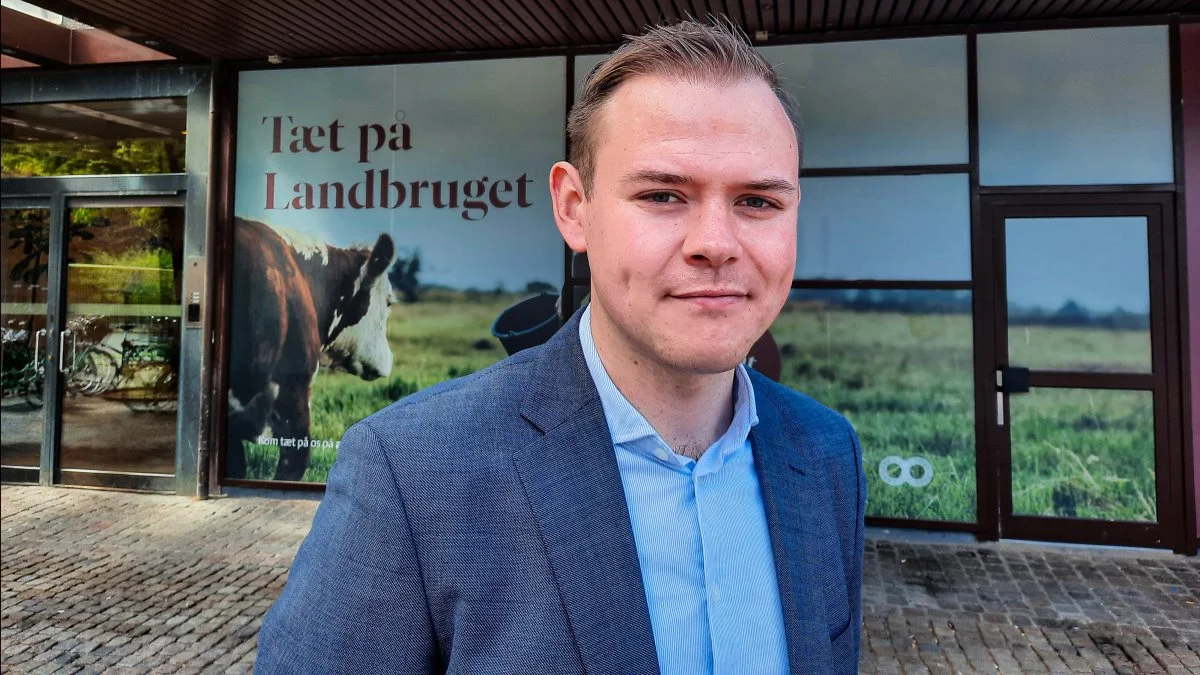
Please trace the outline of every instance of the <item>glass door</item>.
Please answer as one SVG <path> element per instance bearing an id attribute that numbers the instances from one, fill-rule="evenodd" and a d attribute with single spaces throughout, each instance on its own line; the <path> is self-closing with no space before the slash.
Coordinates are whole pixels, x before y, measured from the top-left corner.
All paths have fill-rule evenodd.
<path id="1" fill-rule="evenodd" d="M 24 201 L 5 199 L 0 205 L 0 274 L 0 329 L 3 338 L 0 348 L 0 470 L 5 481 L 38 483 L 41 451 L 47 428 L 45 399 L 49 285 L 51 213 L 49 202 L 40 200 Z"/>
<path id="2" fill-rule="evenodd" d="M 1163 547 L 1170 545 L 1163 523 L 1174 517 L 1169 498 L 1171 480 L 1167 448 L 1164 298 L 1164 219 L 1170 213 L 1159 204 L 1112 204 L 1104 205 L 997 205 L 987 208 L 995 254 L 995 443 L 999 489 L 999 526 L 1002 537 Z"/>
<path id="3" fill-rule="evenodd" d="M 64 238 L 66 259 L 64 328 L 58 338 L 61 408 L 58 461 L 60 483 L 163 490 L 173 490 L 176 452 L 184 208 L 179 198 L 123 199 L 72 198 L 66 201 Z"/>

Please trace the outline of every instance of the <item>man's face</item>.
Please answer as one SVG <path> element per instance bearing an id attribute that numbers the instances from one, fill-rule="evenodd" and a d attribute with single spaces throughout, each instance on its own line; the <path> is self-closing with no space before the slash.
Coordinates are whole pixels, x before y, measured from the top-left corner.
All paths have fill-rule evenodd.
<path id="1" fill-rule="evenodd" d="M 744 358 L 752 344 L 771 325 L 787 298 L 794 269 L 799 192 L 797 139 L 789 119 L 769 86 L 757 80 L 725 85 L 640 75 L 622 84 L 602 109 L 594 129 L 598 139 L 592 194 L 577 206 L 583 243 L 568 241 L 573 248 L 587 250 L 592 278 L 593 324 L 632 359 L 646 359 L 670 372 L 710 374 L 728 371 Z"/>

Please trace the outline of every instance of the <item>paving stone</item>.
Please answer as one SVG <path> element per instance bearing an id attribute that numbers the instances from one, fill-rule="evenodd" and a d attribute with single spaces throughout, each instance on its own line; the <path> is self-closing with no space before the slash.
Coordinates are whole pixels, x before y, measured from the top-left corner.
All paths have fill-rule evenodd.
<path id="1" fill-rule="evenodd" d="M 296 549 L 308 530 L 318 501 L 245 497 L 193 501 L 173 496 L 5 485 L 0 494 L 0 670 L 6 673 L 252 673 L 257 635 L 266 612 L 280 592 Z M 871 537 L 864 556 L 862 672 L 884 674 L 927 673 L 1200 673 L 1200 560 L 1179 556 L 1009 544 L 915 543 Z"/>

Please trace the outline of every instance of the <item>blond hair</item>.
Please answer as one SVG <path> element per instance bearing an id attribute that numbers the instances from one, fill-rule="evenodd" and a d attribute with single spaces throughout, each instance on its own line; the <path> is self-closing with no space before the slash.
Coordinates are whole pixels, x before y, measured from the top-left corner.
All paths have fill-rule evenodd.
<path id="1" fill-rule="evenodd" d="M 640 75 L 657 75 L 728 85 L 756 79 L 765 82 L 776 96 L 792 123 L 797 135 L 798 153 L 802 154 L 801 132 L 794 100 L 782 86 L 775 70 L 753 47 L 743 32 L 727 19 L 715 19 L 709 24 L 688 20 L 652 28 L 639 36 L 626 36 L 626 41 L 588 75 L 568 117 L 567 130 L 570 146 L 569 161 L 579 172 L 586 195 L 590 195 L 593 182 L 597 147 L 595 121 L 601 109 L 620 85 L 632 77 Z"/>

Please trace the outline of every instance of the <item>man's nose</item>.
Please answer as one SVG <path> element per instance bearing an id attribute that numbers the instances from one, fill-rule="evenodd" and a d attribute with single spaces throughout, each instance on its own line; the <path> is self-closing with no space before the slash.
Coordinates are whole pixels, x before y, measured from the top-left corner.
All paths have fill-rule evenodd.
<path id="1" fill-rule="evenodd" d="M 737 224 L 731 206 L 723 203 L 705 202 L 695 212 L 689 223 L 683 247 L 683 253 L 690 263 L 718 267 L 736 259 L 740 250 L 740 243 L 736 231 Z"/>

